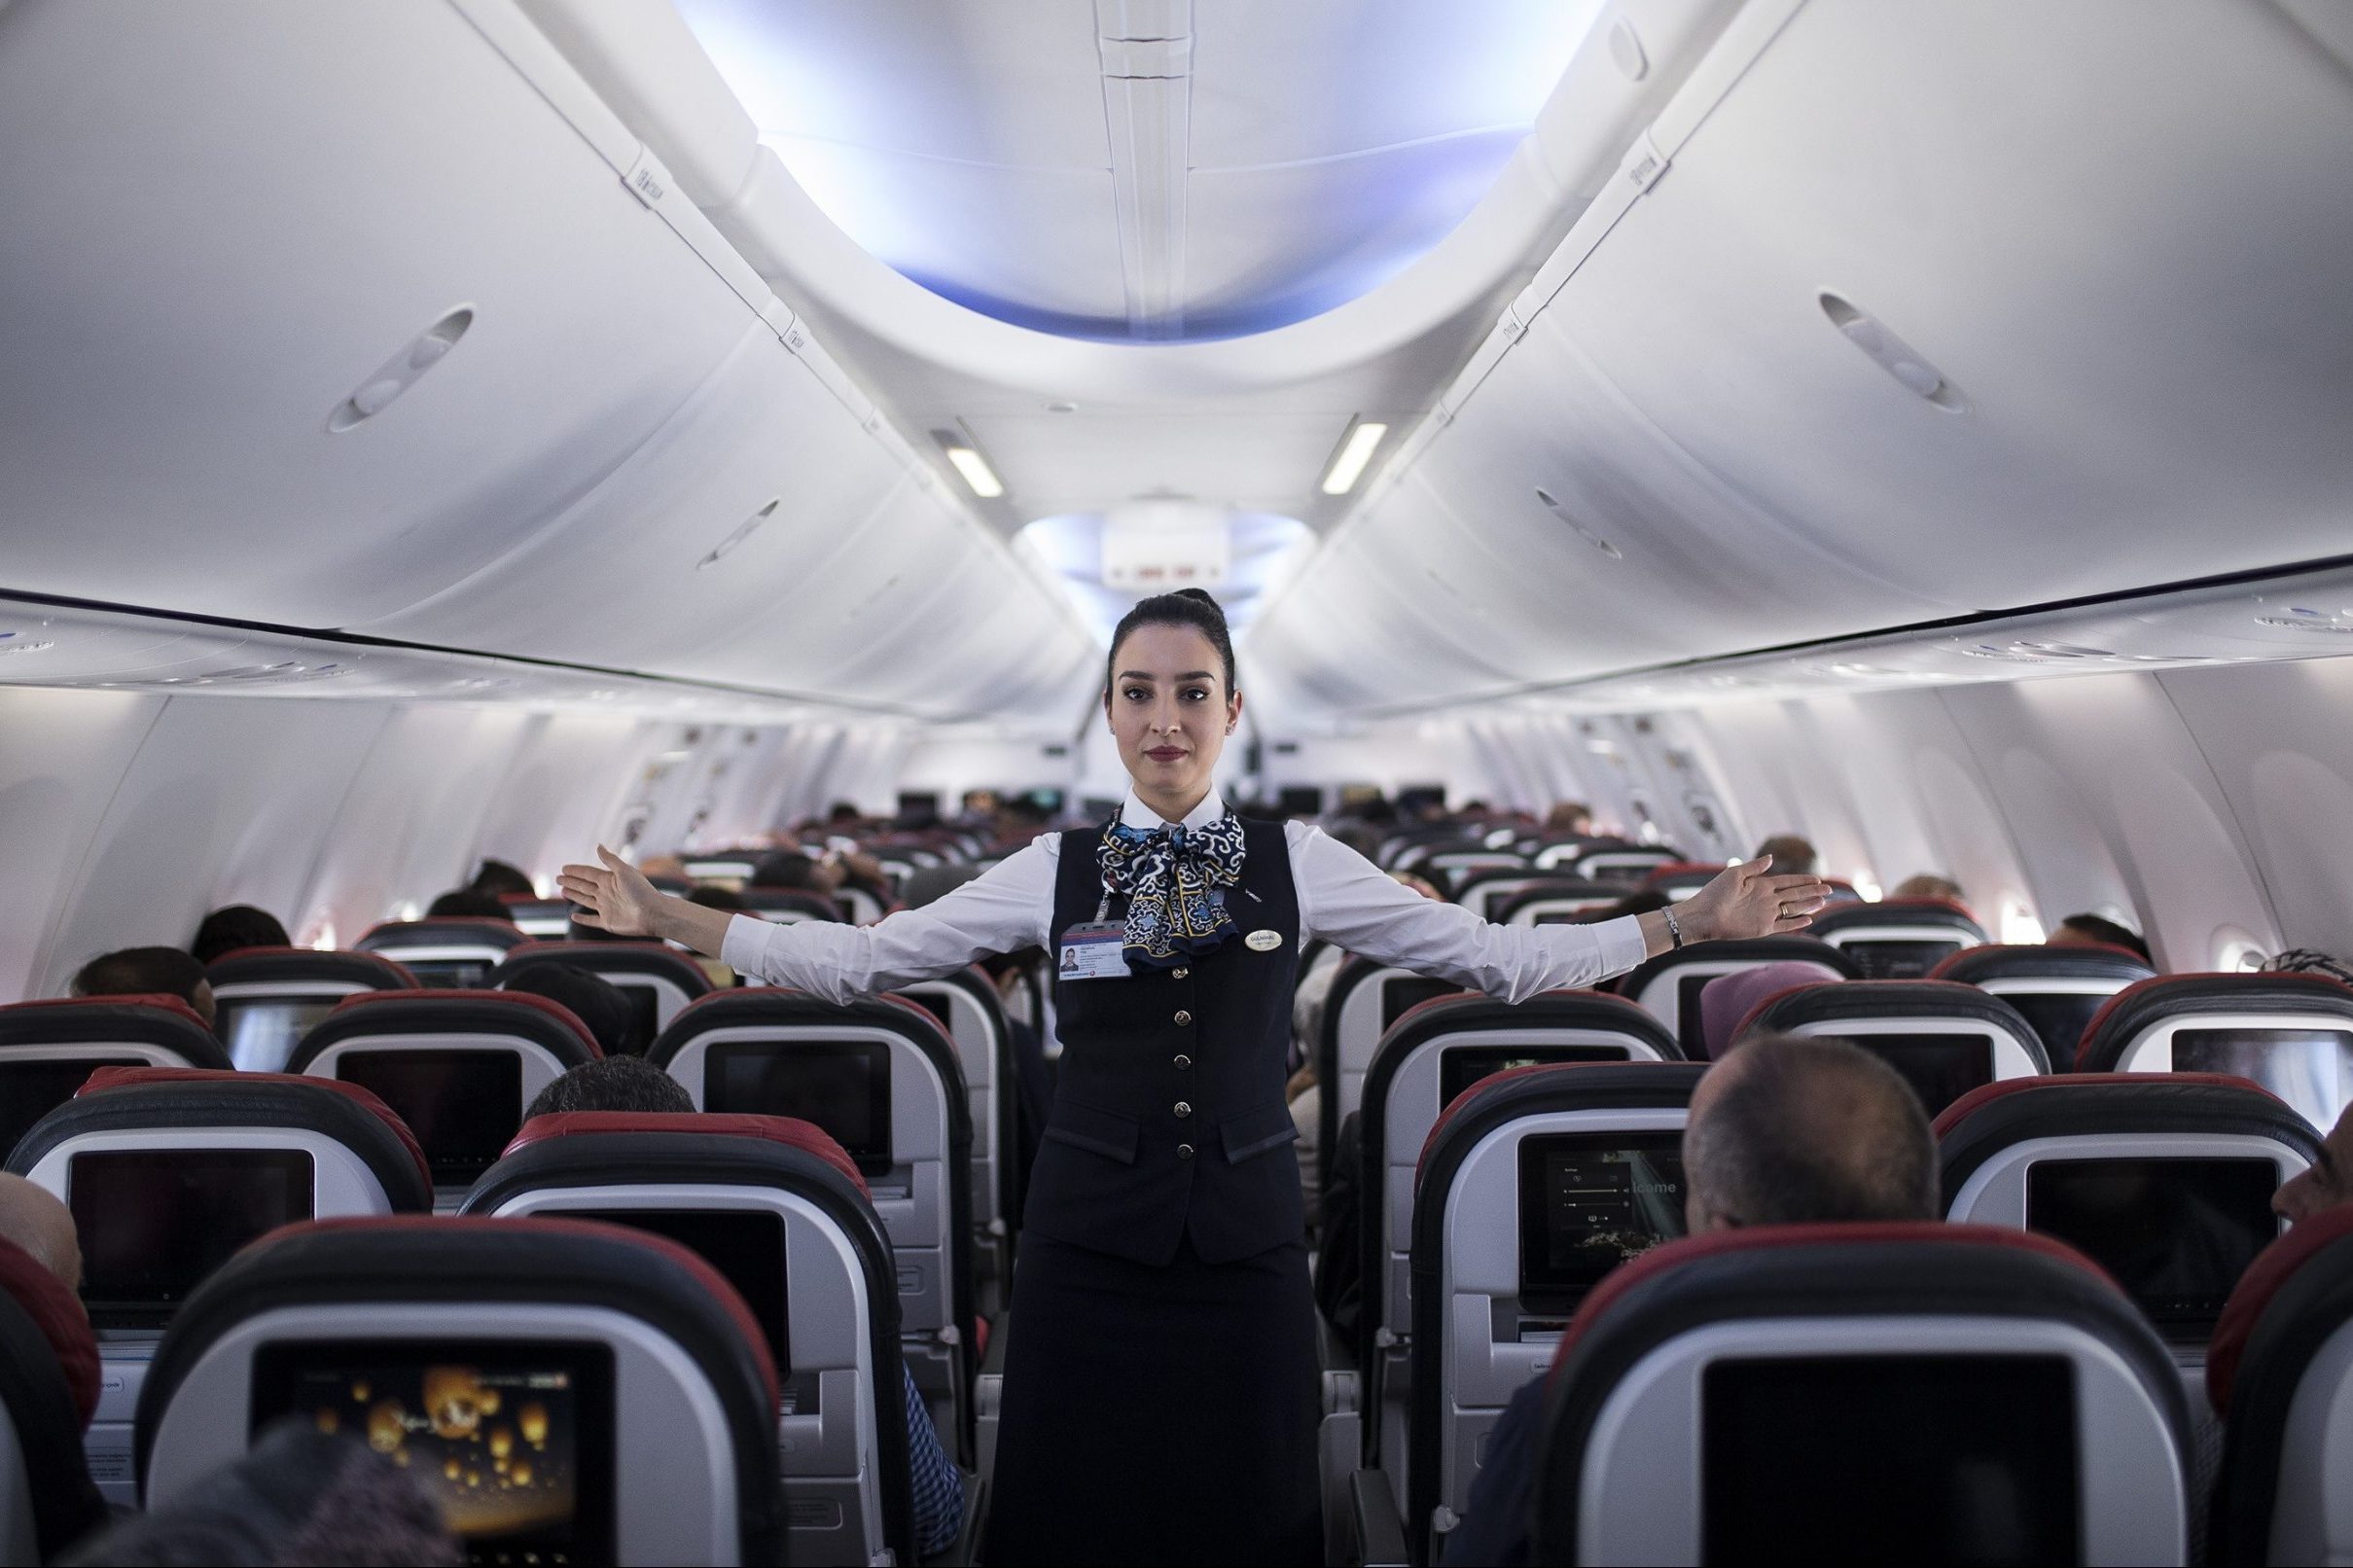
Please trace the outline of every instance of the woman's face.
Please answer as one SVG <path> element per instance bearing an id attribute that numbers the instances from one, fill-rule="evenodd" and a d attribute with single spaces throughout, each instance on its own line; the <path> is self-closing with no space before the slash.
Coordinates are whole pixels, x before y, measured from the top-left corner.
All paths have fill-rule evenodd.
<path id="1" fill-rule="evenodd" d="M 1159 808 L 1174 802 L 1182 810 L 1206 794 L 1226 737 L 1239 719 L 1241 697 L 1226 691 L 1222 659 L 1206 636 L 1189 625 L 1147 624 L 1134 628 L 1115 652 L 1105 710 L 1123 761 L 1145 802 Z"/>

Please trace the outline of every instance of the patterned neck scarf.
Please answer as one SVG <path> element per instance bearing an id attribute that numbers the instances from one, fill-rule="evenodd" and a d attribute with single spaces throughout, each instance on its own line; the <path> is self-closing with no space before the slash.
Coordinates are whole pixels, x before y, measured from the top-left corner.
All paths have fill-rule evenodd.
<path id="1" fill-rule="evenodd" d="M 1234 931 L 1232 916 L 1213 892 L 1237 884 L 1244 861 L 1244 837 L 1239 820 L 1230 813 L 1197 830 L 1178 825 L 1149 831 L 1134 829 L 1116 818 L 1104 830 L 1099 858 L 1104 895 L 1128 895 L 1123 948 L 1131 968 L 1166 968 L 1224 944 Z"/>

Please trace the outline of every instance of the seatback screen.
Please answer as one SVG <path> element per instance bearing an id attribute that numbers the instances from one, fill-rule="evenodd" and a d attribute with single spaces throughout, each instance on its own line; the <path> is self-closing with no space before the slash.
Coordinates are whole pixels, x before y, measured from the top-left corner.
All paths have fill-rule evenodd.
<path id="1" fill-rule="evenodd" d="M 2028 1564 L 2081 1561 L 2074 1370 L 2059 1356 L 1853 1356 L 1715 1361 L 1702 1372 L 1700 1441 L 1703 1505 L 1701 1559 L 1711 1564 L 1782 1563 L 1798 1560 Z"/>
<path id="2" fill-rule="evenodd" d="M 226 997 L 218 999 L 216 1028 L 237 1070 L 252 1072 L 281 1072 L 301 1038 L 344 999 L 339 995 L 304 997 Z"/>
<path id="3" fill-rule="evenodd" d="M 172 1149 L 79 1153 L 68 1159 L 68 1196 L 84 1257 L 83 1296 L 94 1327 L 160 1327 L 200 1282 L 249 1241 L 281 1226 L 314 1217 L 314 1165 L 311 1154 L 298 1150 Z"/>
<path id="4" fill-rule="evenodd" d="M 812 1123 L 838 1141 L 866 1175 L 885 1174 L 891 1167 L 889 1046 L 879 1041 L 795 1040 L 788 1042 L 733 1041 L 710 1046 L 705 1055 L 703 1103 L 706 1111 L 793 1117 Z"/>
<path id="5" fill-rule="evenodd" d="M 426 1487 L 474 1564 L 580 1564 L 617 1561 L 613 1506 L 616 1437 L 613 1356 L 609 1347 L 588 1341 L 275 1341 L 255 1351 L 250 1407 L 253 1431 L 290 1414 L 330 1432 L 349 1430 Z"/>
<path id="6" fill-rule="evenodd" d="M 1461 1093 L 1488 1077 L 1520 1067 L 1575 1062 L 1613 1062 L 1630 1059 L 1626 1047 L 1598 1044 L 1526 1046 L 1460 1047 L 1443 1049 L 1440 1059 L 1441 1106 L 1449 1104 Z"/>
<path id="7" fill-rule="evenodd" d="M 1906 980 L 1925 978 L 1940 963 L 1967 944 L 1957 936 L 1951 941 L 1852 940 L 1841 944 L 1843 951 L 1856 962 L 1866 980 Z"/>
<path id="8" fill-rule="evenodd" d="M 1961 1095 L 1992 1081 L 1992 1040 L 1984 1035 L 1874 1033 L 1843 1037 L 1893 1066 L 1914 1089 L 1932 1119 Z"/>
<path id="9" fill-rule="evenodd" d="M 408 1125 L 424 1152 L 436 1186 L 469 1184 L 497 1159 L 522 1120 L 521 1057 L 510 1049 L 397 1050 L 344 1051 L 337 1060 L 336 1076 L 376 1093 Z"/>
<path id="10" fill-rule="evenodd" d="M 2174 1070 L 2228 1074 L 2250 1079 L 2287 1102 L 2317 1128 L 2329 1129 L 2353 1094 L 2353 1031 L 2234 1027 L 2178 1030 L 2172 1038 Z"/>
<path id="11" fill-rule="evenodd" d="M 644 1230 L 678 1243 L 700 1256 L 734 1288 L 759 1322 L 780 1378 L 789 1377 L 788 1299 L 784 1216 L 768 1209 L 627 1209 L 584 1211 L 566 1209 L 549 1212 L 559 1218 L 602 1221 Z"/>
<path id="12" fill-rule="evenodd" d="M 630 1033 L 628 1049 L 631 1054 L 643 1055 L 660 1032 L 659 1013 L 660 996 L 653 983 L 633 981 L 618 977 L 607 977 L 630 1008 Z"/>
<path id="13" fill-rule="evenodd" d="M 1723 976 L 1715 974 L 1688 974 L 1677 978 L 1677 1026 L 1678 1042 L 1688 1058 L 1694 1061 L 1707 1059 L 1701 995 L 1707 985 Z"/>
<path id="14" fill-rule="evenodd" d="M 72 1099 L 92 1073 L 103 1067 L 149 1065 L 138 1058 L 18 1058 L 10 1053 L 0 1053 L 0 1151 L 12 1151 L 44 1116 Z"/>
<path id="15" fill-rule="evenodd" d="M 1408 1011 L 1436 998 L 1463 994 L 1463 987 L 1448 981 L 1418 977 L 1392 978 L 1382 982 L 1381 1026 L 1384 1035 Z"/>
<path id="16" fill-rule="evenodd" d="M 1618 1265 L 1685 1231 L 1684 1177 L 1679 1131 L 1550 1134 L 1528 1135 L 1519 1143 L 1518 1193 L 1521 1303 L 1528 1311 L 1564 1315 L 1573 1311 L 1587 1292 Z"/>
<path id="17" fill-rule="evenodd" d="M 2279 1232 L 2270 1204 L 2279 1180 L 2276 1163 L 2264 1158 L 2111 1158 L 2035 1161 L 2028 1169 L 2026 1226 L 2063 1240 L 2101 1264 L 2167 1337 L 2203 1341 L 2211 1333 L 2226 1301 L 2252 1261 Z"/>
<path id="18" fill-rule="evenodd" d="M 2024 992 L 2002 992 L 2001 997 L 2024 1016 L 2043 1042 L 2054 1072 L 2065 1072 L 2071 1069 L 2083 1032 L 2094 1015 L 2111 999 L 2108 995 Z"/>

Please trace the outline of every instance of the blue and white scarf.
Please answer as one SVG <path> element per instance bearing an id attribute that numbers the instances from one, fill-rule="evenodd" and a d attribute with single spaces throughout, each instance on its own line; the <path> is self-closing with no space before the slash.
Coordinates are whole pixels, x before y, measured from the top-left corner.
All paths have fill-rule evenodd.
<path id="1" fill-rule="evenodd" d="M 1099 856 L 1105 898 L 1123 893 L 1128 899 L 1122 948 L 1131 968 L 1168 968 L 1224 944 L 1234 934 L 1233 920 L 1219 893 L 1237 884 L 1243 867 L 1245 839 L 1239 820 L 1230 813 L 1197 830 L 1179 825 L 1147 831 L 1131 828 L 1115 818 L 1105 829 Z"/>

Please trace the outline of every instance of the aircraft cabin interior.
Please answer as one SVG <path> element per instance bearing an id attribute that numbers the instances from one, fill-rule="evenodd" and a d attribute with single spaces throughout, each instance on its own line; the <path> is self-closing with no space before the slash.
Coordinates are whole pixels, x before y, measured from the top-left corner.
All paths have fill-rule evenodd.
<path id="1" fill-rule="evenodd" d="M 2353 1563 L 2353 0 L 0 0 L 0 1564 L 141 1562 L 1722 1564 L 1766 1561 Z"/>

